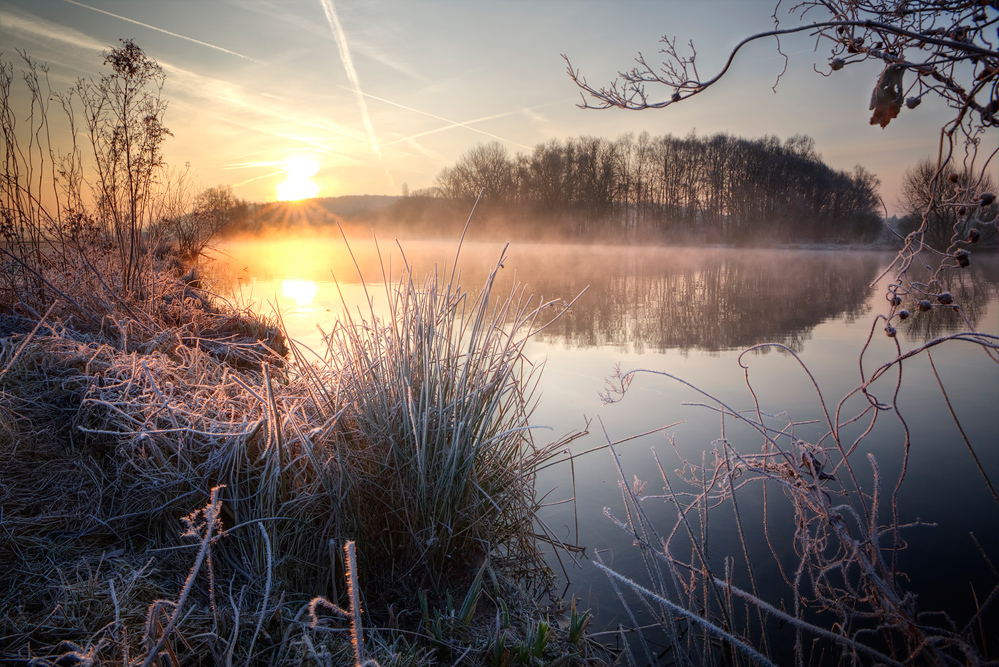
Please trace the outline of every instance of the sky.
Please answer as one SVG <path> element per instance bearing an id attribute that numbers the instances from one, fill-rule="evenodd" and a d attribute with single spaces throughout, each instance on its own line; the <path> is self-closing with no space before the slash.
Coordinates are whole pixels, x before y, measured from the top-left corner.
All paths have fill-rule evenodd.
<path id="1" fill-rule="evenodd" d="M 849 67 L 824 78 L 812 68 L 827 72 L 829 47 L 806 36 L 783 38 L 782 49 L 791 60 L 775 91 L 771 90 L 785 65 L 772 38 L 749 45 L 720 84 L 692 99 L 659 111 L 585 110 L 560 54 L 566 54 L 591 84 L 607 84 L 641 52 L 654 62 L 664 35 L 695 44 L 700 75 L 715 75 L 738 40 L 772 27 L 775 0 L 628 0 L 600 2 L 560 0 L 419 0 L 0 0 L 0 54 L 16 62 L 18 49 L 49 65 L 53 89 L 64 90 L 79 78 L 98 78 L 105 51 L 123 38 L 132 39 L 167 72 L 163 96 L 169 103 L 164 123 L 172 132 L 163 149 L 170 165 L 188 164 L 201 186 L 230 185 L 237 196 L 254 201 L 274 201 L 282 184 L 309 182 L 318 196 L 365 194 L 396 195 L 432 186 L 436 175 L 479 142 L 500 141 L 513 155 L 550 140 L 579 136 L 618 137 L 626 133 L 711 135 L 720 132 L 743 137 L 810 135 L 827 164 L 842 170 L 861 164 L 882 179 L 881 193 L 890 214 L 895 211 L 898 187 L 905 169 L 924 157 L 935 157 L 941 124 L 950 116 L 939 100 L 928 100 L 915 110 L 905 109 L 886 129 L 870 125 L 869 99 L 880 68 L 873 63 Z M 780 15 L 787 26 L 794 18 Z"/>

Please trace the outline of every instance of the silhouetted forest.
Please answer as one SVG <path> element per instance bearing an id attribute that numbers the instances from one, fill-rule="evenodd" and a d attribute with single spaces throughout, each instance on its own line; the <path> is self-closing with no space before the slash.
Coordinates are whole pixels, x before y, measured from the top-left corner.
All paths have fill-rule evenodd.
<path id="1" fill-rule="evenodd" d="M 772 136 L 751 140 L 719 134 L 704 138 L 692 133 L 683 138 L 642 134 L 636 138 L 629 133 L 614 140 L 586 137 L 551 140 L 529 152 L 511 156 L 500 143 L 479 144 L 437 175 L 434 186 L 398 200 L 393 206 L 361 214 L 360 219 L 427 233 L 451 233 L 454 225 L 463 223 L 480 190 L 485 192 L 476 215 L 487 230 L 512 235 L 525 231 L 533 238 L 658 240 L 670 242 L 733 243 L 871 241 L 880 233 L 878 177 L 859 165 L 851 172 L 837 171 L 823 162 L 811 137 L 797 135 L 784 141 Z"/>
<path id="2" fill-rule="evenodd" d="M 852 172 L 837 171 L 823 162 L 811 137 L 797 135 L 784 141 L 772 136 L 752 140 L 720 134 L 709 137 L 663 135 L 655 138 L 644 132 L 636 138 L 629 133 L 615 140 L 587 137 L 553 140 L 513 156 L 499 143 L 478 144 L 435 177 L 435 186 L 401 196 L 352 196 L 255 205 L 245 220 L 228 231 L 237 233 L 298 228 L 320 228 L 341 223 L 350 229 L 386 235 L 457 238 L 482 190 L 470 237 L 480 239 L 520 238 L 549 241 L 593 241 L 755 245 L 772 243 L 871 242 L 882 230 L 877 176 L 858 165 Z"/>

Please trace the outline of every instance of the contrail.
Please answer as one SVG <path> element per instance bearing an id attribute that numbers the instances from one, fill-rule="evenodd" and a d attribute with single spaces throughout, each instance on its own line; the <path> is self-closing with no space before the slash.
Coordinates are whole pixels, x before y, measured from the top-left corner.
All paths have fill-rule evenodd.
<path id="1" fill-rule="evenodd" d="M 278 170 L 278 171 L 261 175 L 244 180 L 239 182 L 232 185 L 232 187 L 239 187 L 246 184 L 259 180 L 272 177 L 284 173 L 283 170 Z"/>
<path id="2" fill-rule="evenodd" d="M 377 142 L 357 73 L 352 60 L 345 35 L 336 13 L 332 0 L 320 0 L 329 24 L 334 33 L 340 57 L 358 103 L 364 124 L 369 134 L 372 145 L 376 153 L 380 154 L 380 149 Z"/>
<path id="3" fill-rule="evenodd" d="M 78 2 L 75 0 L 62 0 L 66 3 L 93 11 L 158 32 L 194 43 L 254 62 L 259 62 L 254 58 L 199 40 L 169 31 L 122 16 Z"/>
<path id="4" fill-rule="evenodd" d="M 448 125 L 426 131 L 407 137 L 394 140 L 385 144 L 387 146 L 408 141 L 424 136 L 441 132 L 458 127 L 464 128 L 531 151 L 532 147 L 505 138 L 472 126 L 472 124 L 513 115 L 527 111 L 562 103 L 566 100 L 554 101 L 516 110 L 504 112 L 463 121 L 455 121 L 431 113 L 406 106 L 371 95 L 366 95 L 383 102 L 448 123 Z"/>

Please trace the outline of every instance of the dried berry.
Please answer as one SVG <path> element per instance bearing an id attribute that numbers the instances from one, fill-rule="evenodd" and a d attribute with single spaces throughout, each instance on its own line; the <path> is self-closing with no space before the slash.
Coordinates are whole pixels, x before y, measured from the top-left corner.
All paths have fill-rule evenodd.
<path id="1" fill-rule="evenodd" d="M 957 212 L 959 217 L 964 217 L 967 213 L 967 208 L 964 206 L 960 206 Z"/>
<path id="2" fill-rule="evenodd" d="M 910 312 L 906 309 L 903 309 L 899 311 L 898 316 L 900 320 L 904 320 L 908 318 L 910 316 Z"/>
<path id="3" fill-rule="evenodd" d="M 948 180 L 952 183 L 956 183 L 959 181 L 959 177 L 957 173 L 952 173 L 948 175 Z"/>
<path id="4" fill-rule="evenodd" d="M 888 297 L 889 303 L 893 306 L 897 306 L 901 304 L 902 301 L 900 297 L 896 295 L 892 295 Z"/>
<path id="5" fill-rule="evenodd" d="M 885 326 L 885 332 L 888 337 L 895 337 L 897 333 L 896 328 L 890 325 Z"/>
<path id="6" fill-rule="evenodd" d="M 929 311 L 932 307 L 930 301 L 926 300 L 922 300 L 918 302 L 918 309 L 923 312 Z"/>
<path id="7" fill-rule="evenodd" d="M 841 70 L 845 65 L 845 60 L 837 58 L 831 62 L 831 70 L 836 71 Z"/>
<path id="8" fill-rule="evenodd" d="M 968 239 L 971 243 L 975 243 L 979 242 L 981 236 L 979 230 L 974 228 L 969 230 Z"/>
<path id="9" fill-rule="evenodd" d="M 969 252 L 963 249 L 955 252 L 954 257 L 957 261 L 960 267 L 964 268 L 968 267 L 970 263 Z"/>
<path id="10" fill-rule="evenodd" d="M 953 296 L 948 292 L 942 292 L 937 298 L 940 303 L 946 305 L 952 304 L 954 301 Z"/>
<path id="11" fill-rule="evenodd" d="M 921 98 L 917 97 L 910 97 L 906 99 L 906 105 L 909 110 L 914 109 L 919 106 L 921 102 Z"/>
<path id="12" fill-rule="evenodd" d="M 986 206 L 990 206 L 995 200 L 995 195 L 989 192 L 985 192 L 981 194 L 980 199 L 981 205 Z"/>

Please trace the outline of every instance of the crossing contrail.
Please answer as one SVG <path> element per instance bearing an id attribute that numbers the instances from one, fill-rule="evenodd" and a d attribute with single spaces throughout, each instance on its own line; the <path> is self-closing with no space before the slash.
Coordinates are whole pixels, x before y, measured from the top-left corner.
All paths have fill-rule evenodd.
<path id="1" fill-rule="evenodd" d="M 338 19 L 332 0 L 320 0 L 328 22 L 334 34 L 341 60 L 356 97 L 364 125 L 367 130 L 374 150 L 380 154 L 380 149 L 377 142 L 357 73 L 352 60 L 345 33 Z"/>
<path id="2" fill-rule="evenodd" d="M 253 58 L 228 49 L 199 40 L 169 31 L 100 9 L 84 4 L 75 0 L 62 0 L 66 3 L 93 11 L 158 32 L 181 39 L 237 57 L 255 62 L 260 62 Z"/>
<path id="3" fill-rule="evenodd" d="M 410 107 L 385 99 L 370 95 L 366 96 L 406 110 L 421 114 L 448 123 L 447 125 L 391 141 L 384 144 L 388 146 L 413 140 L 420 137 L 438 133 L 459 127 L 476 132 L 503 142 L 511 144 L 532 151 L 532 147 L 520 143 L 489 132 L 473 126 L 473 124 L 509 116 L 544 107 L 566 102 L 574 99 L 561 100 L 535 105 L 530 107 L 503 112 L 464 121 L 455 121 L 435 114 Z"/>
<path id="4" fill-rule="evenodd" d="M 395 187 L 395 181 L 388 169 L 384 164 L 381 153 L 367 107 L 364 94 L 361 89 L 357 72 L 354 66 L 348 45 L 346 35 L 340 23 L 332 0 L 320 0 L 328 22 L 334 34 L 341 60 L 356 97 L 364 125 L 368 133 L 373 149 L 381 164 L 390 183 Z"/>

